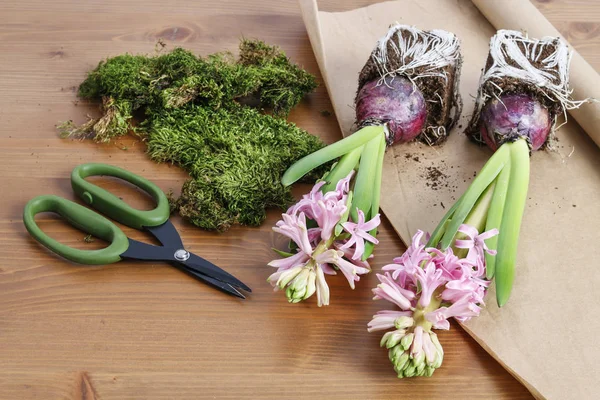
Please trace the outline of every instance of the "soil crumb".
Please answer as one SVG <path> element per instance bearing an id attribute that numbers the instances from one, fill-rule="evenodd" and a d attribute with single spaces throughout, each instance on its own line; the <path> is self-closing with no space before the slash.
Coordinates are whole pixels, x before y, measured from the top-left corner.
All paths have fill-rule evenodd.
<path id="1" fill-rule="evenodd" d="M 426 181 L 426 186 L 432 188 L 433 190 L 437 190 L 442 187 L 448 187 L 448 181 L 447 183 L 448 176 L 438 168 L 435 166 L 425 167 L 425 173 L 424 177 Z"/>
<path id="2" fill-rule="evenodd" d="M 411 159 L 416 162 L 420 162 L 420 157 L 416 154 L 407 153 L 403 156 L 408 160 L 410 160 Z"/>

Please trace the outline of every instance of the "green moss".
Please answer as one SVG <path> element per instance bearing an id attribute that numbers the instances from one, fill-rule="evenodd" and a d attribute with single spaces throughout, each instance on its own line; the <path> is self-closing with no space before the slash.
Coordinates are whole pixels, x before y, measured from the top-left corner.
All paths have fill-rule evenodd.
<path id="1" fill-rule="evenodd" d="M 156 161 L 173 163 L 187 170 L 194 180 L 184 186 L 181 198 L 176 202 L 181 214 L 203 228 L 220 230 L 234 223 L 257 225 L 264 220 L 266 207 L 287 207 L 292 199 L 288 190 L 280 183 L 281 175 L 300 155 L 307 155 L 322 147 L 320 140 L 284 120 L 261 114 L 257 110 L 235 104 L 215 110 L 200 105 L 172 110 L 151 116 L 152 121 L 147 143 L 150 156 Z"/>
<path id="2" fill-rule="evenodd" d="M 63 136 L 88 137 L 104 142 L 133 130 L 132 115 L 141 115 L 136 131 L 145 137 L 150 157 L 155 161 L 174 163 L 187 171 L 192 178 L 184 184 L 179 199 L 171 199 L 174 209 L 194 224 L 207 229 L 226 230 L 233 224 L 259 225 L 265 219 L 265 209 L 271 207 L 286 208 L 292 200 L 289 190 L 280 183 L 281 175 L 296 160 L 323 147 L 322 141 L 282 119 L 309 92 L 316 87 L 314 77 L 290 62 L 282 51 L 259 41 L 242 40 L 238 61 L 230 53 L 219 53 L 203 58 L 181 48 L 156 56 L 122 55 L 102 61 L 80 86 L 79 95 L 85 98 L 103 101 L 103 116 L 78 127 L 70 121 L 60 127 Z"/>

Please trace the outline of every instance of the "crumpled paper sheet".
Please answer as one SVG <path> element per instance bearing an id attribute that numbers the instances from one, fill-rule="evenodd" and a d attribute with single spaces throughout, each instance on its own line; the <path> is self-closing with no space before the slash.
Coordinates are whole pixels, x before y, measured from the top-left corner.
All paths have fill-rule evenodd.
<path id="1" fill-rule="evenodd" d="M 600 285 L 600 263 L 595 246 L 600 242 L 600 150 L 577 124 L 570 122 L 559 130 L 557 149 L 552 152 L 541 151 L 533 154 L 528 202 L 524 217 L 519 245 L 516 277 L 511 300 L 501 309 L 497 308 L 493 287 L 487 295 L 487 306 L 479 317 L 468 322 L 463 326 L 483 347 L 524 384 L 537 398 L 558 399 L 600 399 L 600 349 L 595 334 L 600 331 L 600 303 L 595 295 Z M 389 25 L 397 21 L 424 29 L 443 29 L 454 32 L 462 41 L 463 63 L 460 88 L 464 103 L 463 115 L 446 143 L 436 148 L 415 142 L 388 148 L 385 159 L 382 187 L 381 208 L 405 243 L 409 243 L 417 229 L 432 231 L 448 209 L 466 188 L 491 154 L 489 150 L 470 143 L 463 133 L 472 110 L 480 73 L 487 56 L 489 40 L 496 30 L 469 0 L 406 0 L 382 3 L 343 13 L 318 12 L 315 0 L 300 0 L 304 21 L 339 122 L 344 135 L 352 134 L 354 119 L 353 103 L 358 74 L 378 39 L 385 34 Z"/>

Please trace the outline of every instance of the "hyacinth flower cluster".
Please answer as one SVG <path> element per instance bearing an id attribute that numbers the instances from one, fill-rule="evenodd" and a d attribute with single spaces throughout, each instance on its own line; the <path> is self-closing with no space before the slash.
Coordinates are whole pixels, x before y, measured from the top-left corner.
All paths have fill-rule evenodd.
<path id="1" fill-rule="evenodd" d="M 496 251 L 488 248 L 485 241 L 497 235 L 499 230 L 495 229 L 480 234 L 475 227 L 463 224 L 459 229 L 454 245 L 444 250 L 421 243 L 424 235 L 420 230 L 413 236 L 411 245 L 402 256 L 394 259 L 393 263 L 382 267 L 383 273 L 377 275 L 380 283 L 373 291 L 375 300 L 381 299 L 386 300 L 397 306 L 397 310 L 386 310 L 376 313 L 368 325 L 368 332 L 388 330 L 382 337 L 380 344 L 389 350 L 389 358 L 399 378 L 418 376 L 431 376 L 442 364 L 444 353 L 434 329 L 448 330 L 450 326 L 448 319 L 452 317 L 462 322 L 479 315 L 484 302 L 485 293 L 490 282 L 486 278 L 486 256 L 494 256 Z"/>
<path id="2" fill-rule="evenodd" d="M 375 231 L 380 222 L 379 213 L 366 222 L 363 210 L 358 209 L 355 218 L 349 215 L 353 198 L 350 184 L 355 171 L 351 171 L 346 177 L 337 181 L 334 189 L 327 191 L 327 181 L 319 181 L 308 194 L 304 195 L 300 201 L 288 209 L 272 230 L 289 238 L 291 253 L 276 250 L 283 258 L 271 261 L 268 265 L 277 268 L 276 272 L 269 276 L 268 281 L 276 290 L 280 289 L 284 290 L 289 302 L 296 303 L 307 299 L 317 293 L 318 306 L 329 305 L 330 294 L 325 275 L 336 275 L 339 270 L 344 276 L 353 290 L 361 274 L 370 273 L 370 267 L 365 255 L 368 247 L 379 242 L 370 232 Z"/>

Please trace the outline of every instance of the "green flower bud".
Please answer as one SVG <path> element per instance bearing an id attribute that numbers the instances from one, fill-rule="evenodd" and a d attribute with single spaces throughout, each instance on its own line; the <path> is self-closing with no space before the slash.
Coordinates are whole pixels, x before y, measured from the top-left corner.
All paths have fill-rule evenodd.
<path id="1" fill-rule="evenodd" d="M 390 331 L 385 333 L 382 338 L 380 342 L 380 346 L 382 347 L 386 347 L 389 349 L 397 345 L 405 334 L 405 330 L 398 330 L 394 331 Z"/>
<path id="2" fill-rule="evenodd" d="M 431 366 L 427 366 L 425 369 L 425 376 L 430 377 L 432 376 L 436 368 L 435 368 Z"/>
<path id="3" fill-rule="evenodd" d="M 302 268 L 300 272 L 293 278 L 286 290 L 286 295 L 290 303 L 297 303 L 308 298 L 314 294 L 316 290 L 315 281 L 316 276 L 312 268 Z"/>
<path id="4" fill-rule="evenodd" d="M 397 318 L 394 322 L 395 327 L 400 330 L 401 329 L 405 329 L 410 327 L 414 325 L 414 320 L 412 317 L 406 316 L 402 316 L 398 318 Z"/>
<path id="5" fill-rule="evenodd" d="M 402 371 L 408 363 L 410 359 L 409 354 L 401 349 L 398 345 L 391 350 L 389 355 L 395 370 L 398 372 Z M 396 351 L 394 354 L 394 349 Z"/>
<path id="6" fill-rule="evenodd" d="M 386 347 L 387 342 L 392 333 L 391 331 L 387 332 L 382 336 L 382 337 L 380 341 L 380 347 Z"/>
<path id="7" fill-rule="evenodd" d="M 411 345 L 413 341 L 414 335 L 413 333 L 408 333 L 410 334 L 407 334 L 402 338 L 400 342 L 400 346 L 405 350 L 408 350 Z"/>
<path id="8" fill-rule="evenodd" d="M 277 282 L 277 286 L 281 289 L 284 289 L 288 284 L 291 281 L 302 271 L 303 267 L 301 266 L 296 266 L 282 273 Z"/>
<path id="9" fill-rule="evenodd" d="M 427 366 L 426 363 L 423 362 L 417 366 L 417 370 L 416 375 L 419 376 L 423 376 L 424 374 L 424 372 Z"/>
<path id="10" fill-rule="evenodd" d="M 303 299 L 303 300 L 308 298 L 312 296 L 316 291 L 316 273 L 311 268 L 306 287 L 306 293 Z"/>
<path id="11" fill-rule="evenodd" d="M 388 354 L 390 361 L 394 364 L 396 364 L 396 361 L 405 353 L 400 346 L 396 346 L 390 349 L 389 350 Z"/>
<path id="12" fill-rule="evenodd" d="M 416 368 L 418 368 L 422 365 L 424 366 L 426 365 L 425 360 L 425 355 L 423 351 L 420 352 L 413 356 L 413 362 Z"/>
<path id="13" fill-rule="evenodd" d="M 412 361 L 413 361 L 412 359 L 408 366 L 404 369 L 403 374 L 404 377 L 411 377 L 415 375 L 416 369 L 416 368 Z"/>
<path id="14" fill-rule="evenodd" d="M 435 333 L 431 332 L 430 337 L 433 343 L 437 350 L 437 354 L 434 361 L 431 365 L 434 368 L 438 368 L 442 365 L 444 352 L 442 347 Z"/>
<path id="15" fill-rule="evenodd" d="M 406 331 L 402 330 L 397 330 L 392 332 L 392 333 L 388 339 L 386 345 L 388 349 L 394 347 L 398 344 L 399 344 L 401 340 L 404 336 Z"/>

